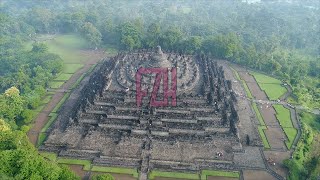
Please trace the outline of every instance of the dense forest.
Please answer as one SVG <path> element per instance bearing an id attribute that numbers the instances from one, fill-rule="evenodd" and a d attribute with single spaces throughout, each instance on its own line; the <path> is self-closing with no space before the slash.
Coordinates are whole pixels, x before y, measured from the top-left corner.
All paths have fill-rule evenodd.
<path id="1" fill-rule="evenodd" d="M 39 106 L 40 100 L 45 93 L 49 81 L 62 70 L 63 64 L 60 57 L 49 52 L 45 44 L 36 41 L 36 37 L 40 34 L 78 34 L 87 39 L 93 49 L 111 47 L 124 51 L 129 51 L 141 48 L 153 48 L 159 44 L 164 50 L 192 54 L 206 53 L 215 58 L 224 59 L 268 74 L 276 77 L 291 85 L 293 92 L 292 102 L 311 108 L 320 107 L 320 1 L 301 1 L 292 3 L 288 2 L 266 1 L 251 4 L 236 0 L 224 1 L 217 1 L 141 0 L 94 0 L 90 1 L 70 0 L 65 1 L 59 0 L 46 1 L 40 0 L 2 0 L 0 4 L 0 109 L 0 141 L 11 142 L 5 147 L 0 147 L 0 153 L 3 157 L 24 159 L 29 156 L 37 158 L 33 149 L 27 144 L 18 144 L 19 139 L 27 141 L 22 133 L 28 131 L 28 125 L 33 119 L 32 110 Z M 57 169 L 54 180 L 65 176 L 73 176 L 63 168 L 52 164 L 52 168 Z M 24 178 L 26 174 L 22 175 L 16 171 L 12 170 L 4 176 Z M 24 49 L 25 43 L 34 41 L 32 51 Z M 38 163 L 36 168 L 46 161 L 42 159 L 36 159 L 34 163 Z M 0 166 L 0 174 L 8 172 L 5 166 Z M 46 178 L 44 174 L 27 174 L 34 177 L 39 176 Z M 26 152 L 25 156 L 19 156 L 22 150 Z M 7 159 L 8 163 L 17 159 Z M 9 148 L 12 154 L 6 154 Z"/>

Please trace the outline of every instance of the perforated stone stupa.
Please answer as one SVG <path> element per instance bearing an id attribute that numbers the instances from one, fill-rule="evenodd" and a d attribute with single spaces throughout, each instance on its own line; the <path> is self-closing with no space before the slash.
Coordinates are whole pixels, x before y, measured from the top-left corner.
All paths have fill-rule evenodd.
<path id="1" fill-rule="evenodd" d="M 138 168 L 140 173 L 146 173 L 153 169 L 182 170 L 194 171 L 207 168 L 224 169 L 234 169 L 233 157 L 235 152 L 241 152 L 242 148 L 239 138 L 237 126 L 239 120 L 235 105 L 236 97 L 232 90 L 232 82 L 225 79 L 223 68 L 218 66 L 216 62 L 203 55 L 194 56 L 177 54 L 173 52 L 164 53 L 159 46 L 156 50 L 143 50 L 127 53 L 120 53 L 116 57 L 104 60 L 94 71 L 91 76 L 85 78 L 78 89 L 73 92 L 61 111 L 56 122 L 51 128 L 50 134 L 41 149 L 58 152 L 62 156 L 93 160 L 96 165 L 129 167 Z M 177 68 L 177 106 L 152 107 L 149 105 L 150 95 L 146 96 L 143 100 L 143 106 L 137 108 L 136 99 L 136 82 L 135 78 L 137 71 L 140 67 L 151 68 L 151 67 L 172 68 Z M 150 90 L 155 80 L 155 74 L 146 74 L 143 78 L 143 88 Z M 163 90 L 159 90 L 160 97 Z"/>

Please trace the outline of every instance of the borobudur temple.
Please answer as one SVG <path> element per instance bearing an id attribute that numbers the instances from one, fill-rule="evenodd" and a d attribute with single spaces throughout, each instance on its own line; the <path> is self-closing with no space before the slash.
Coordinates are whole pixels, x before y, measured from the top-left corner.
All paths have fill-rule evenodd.
<path id="1" fill-rule="evenodd" d="M 237 169 L 235 161 L 235 154 L 244 152 L 244 142 L 250 143 L 239 135 L 239 116 L 237 112 L 237 98 L 232 88 L 233 82 L 225 78 L 224 68 L 216 62 L 204 55 L 184 55 L 173 52 L 163 52 L 159 47 L 151 50 L 142 50 L 126 53 L 120 53 L 112 58 L 107 58 L 100 63 L 89 76 L 85 77 L 80 84 L 71 94 L 69 98 L 63 106 L 56 121 L 50 129 L 48 138 L 40 149 L 48 151 L 57 152 L 59 156 L 93 160 L 93 164 L 105 166 L 133 167 L 138 169 L 140 173 L 147 173 L 154 169 L 161 169 L 179 171 L 197 171 L 203 169 Z M 152 92 L 156 90 L 156 101 L 161 102 L 165 97 L 165 93 L 168 89 L 176 91 L 167 97 L 169 103 L 158 106 L 151 106 Z M 148 69 L 169 69 L 160 76 L 153 72 L 143 73 L 137 80 L 137 73 L 141 68 Z M 137 104 L 138 90 L 148 92 L 141 97 L 141 105 Z M 154 90 L 156 80 L 159 76 L 160 87 Z M 164 86 L 166 79 L 168 79 L 168 87 Z"/>

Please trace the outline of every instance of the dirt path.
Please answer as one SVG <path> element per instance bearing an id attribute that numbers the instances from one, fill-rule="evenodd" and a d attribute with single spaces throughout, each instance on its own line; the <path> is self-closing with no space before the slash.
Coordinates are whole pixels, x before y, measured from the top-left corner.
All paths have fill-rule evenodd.
<path id="1" fill-rule="evenodd" d="M 108 56 L 102 51 L 82 50 L 81 54 L 89 60 L 85 62 L 85 63 L 83 68 L 79 69 L 76 73 L 73 74 L 69 80 L 62 85 L 59 89 L 54 92 L 56 92 L 53 96 L 51 100 L 43 109 L 37 116 L 32 126 L 27 135 L 31 143 L 35 145 L 37 144 L 38 137 L 41 131 L 41 130 L 45 125 L 49 119 L 49 115 L 51 112 L 61 100 L 68 90 L 70 90 L 73 84 L 85 73 L 89 70 L 91 66 L 98 63 L 103 57 Z"/>

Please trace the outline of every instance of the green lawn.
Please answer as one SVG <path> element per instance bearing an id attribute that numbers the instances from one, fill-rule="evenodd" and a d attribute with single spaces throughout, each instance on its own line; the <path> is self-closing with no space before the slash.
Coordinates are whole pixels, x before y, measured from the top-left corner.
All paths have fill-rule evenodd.
<path id="1" fill-rule="evenodd" d="M 276 115 L 277 118 L 280 124 L 283 128 L 293 128 L 293 123 L 292 125 L 291 117 L 289 109 L 286 108 L 282 105 L 276 104 L 272 106 L 275 108 L 277 114 Z"/>
<path id="2" fill-rule="evenodd" d="M 116 167 L 112 167 L 96 166 L 92 166 L 92 167 L 91 171 L 100 172 L 112 173 L 123 174 L 128 174 L 132 175 L 137 178 L 139 175 L 137 169 L 128 168 Z"/>
<path id="3" fill-rule="evenodd" d="M 292 145 L 297 134 L 297 130 L 294 128 L 283 128 L 283 129 L 285 133 L 288 138 L 288 141 L 286 141 L 286 145 L 288 149 L 291 149 Z"/>
<path id="4" fill-rule="evenodd" d="M 61 87 L 65 82 L 63 81 L 51 81 L 49 85 L 49 88 L 57 89 Z"/>
<path id="5" fill-rule="evenodd" d="M 193 179 L 197 180 L 199 179 L 199 175 L 197 174 L 189 173 L 175 172 L 171 172 L 159 171 L 155 170 L 150 173 L 149 174 L 149 179 L 152 180 L 156 178 L 154 177 L 162 177 L 169 178 L 186 179 Z"/>
<path id="6" fill-rule="evenodd" d="M 258 83 L 267 83 L 276 84 L 280 84 L 283 83 L 279 80 L 274 78 L 260 73 L 254 72 L 250 72 L 250 74 L 254 76 L 254 77 Z"/>
<path id="7" fill-rule="evenodd" d="M 66 62 L 63 66 L 63 68 L 62 72 L 64 73 L 68 73 L 72 74 L 76 72 L 78 70 L 84 66 L 83 64 L 66 64 Z"/>
<path id="8" fill-rule="evenodd" d="M 277 114 L 276 115 L 277 118 L 282 128 L 288 139 L 288 141 L 286 141 L 286 145 L 288 149 L 291 149 L 292 145 L 293 142 L 297 134 L 297 131 L 293 126 L 289 109 L 285 108 L 283 105 L 279 105 L 277 104 L 272 106 L 275 108 Z"/>
<path id="9" fill-rule="evenodd" d="M 270 100 L 276 100 L 278 99 L 287 92 L 287 89 L 281 85 L 279 84 L 270 84 L 258 83 L 261 89 L 264 90 Z"/>
<path id="10" fill-rule="evenodd" d="M 62 73 L 58 75 L 59 76 L 55 78 L 54 81 L 66 81 L 70 79 L 73 74 L 70 74 Z"/>
<path id="11" fill-rule="evenodd" d="M 267 128 L 266 126 L 258 126 L 258 130 L 264 146 L 264 148 L 269 149 L 270 149 L 270 145 L 265 134 L 264 130 L 268 129 Z"/>
<path id="12" fill-rule="evenodd" d="M 255 72 L 250 72 L 250 74 L 254 76 L 255 79 L 262 90 L 265 91 L 266 94 L 270 100 L 276 100 L 278 99 L 287 92 L 287 90 L 286 88 L 282 86 L 282 82 L 279 80 L 269 76 L 267 76 L 263 74 Z"/>
<path id="13" fill-rule="evenodd" d="M 46 133 L 40 132 L 38 138 L 37 143 L 37 147 L 41 146 L 42 144 L 45 140 L 47 136 L 47 134 Z"/>
<path id="14" fill-rule="evenodd" d="M 252 106 L 259 121 L 260 125 L 265 126 L 265 123 L 263 118 L 258 108 L 256 103 L 252 103 Z"/>
<path id="15" fill-rule="evenodd" d="M 253 99 L 253 94 L 252 96 L 251 92 L 246 83 L 244 80 L 241 80 L 241 81 L 246 92 L 248 98 Z"/>
<path id="16" fill-rule="evenodd" d="M 220 177 L 226 177 L 235 178 L 239 179 L 240 175 L 241 174 L 237 171 L 223 171 L 207 170 L 202 170 L 201 175 L 201 180 L 206 180 L 207 178 L 207 176 Z"/>
<path id="17" fill-rule="evenodd" d="M 77 165 L 81 165 L 85 166 L 83 168 L 83 170 L 88 171 L 90 170 L 91 166 L 91 161 L 87 160 L 71 159 L 67 159 L 61 158 L 61 159 L 59 158 L 57 162 L 60 164 L 66 164 Z"/>

